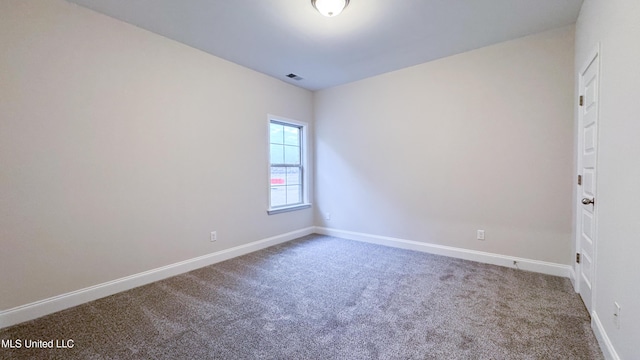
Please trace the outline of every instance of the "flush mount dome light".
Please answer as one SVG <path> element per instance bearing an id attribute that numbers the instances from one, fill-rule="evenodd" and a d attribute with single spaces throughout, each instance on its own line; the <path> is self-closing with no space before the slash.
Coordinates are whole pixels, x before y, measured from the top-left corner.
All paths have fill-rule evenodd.
<path id="1" fill-rule="evenodd" d="M 323 15 L 329 17 L 333 17 L 339 15 L 349 3 L 349 0 L 311 0 L 312 5 Z"/>

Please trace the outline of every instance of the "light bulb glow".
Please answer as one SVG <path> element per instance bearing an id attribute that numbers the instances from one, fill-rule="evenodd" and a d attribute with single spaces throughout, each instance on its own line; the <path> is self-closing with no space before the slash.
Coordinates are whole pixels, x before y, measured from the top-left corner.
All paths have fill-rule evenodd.
<path id="1" fill-rule="evenodd" d="M 312 0 L 312 5 L 323 15 L 329 17 L 333 17 L 339 15 L 349 3 L 349 0 Z"/>

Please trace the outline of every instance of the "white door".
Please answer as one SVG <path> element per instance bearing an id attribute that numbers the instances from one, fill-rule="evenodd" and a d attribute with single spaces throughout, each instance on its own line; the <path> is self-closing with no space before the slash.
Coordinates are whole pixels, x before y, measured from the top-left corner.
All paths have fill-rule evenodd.
<path id="1" fill-rule="evenodd" d="M 577 266 L 578 281 L 577 288 L 587 309 L 591 314 L 592 304 L 592 297 L 595 273 L 596 211 L 597 202 L 596 195 L 596 178 L 598 107 L 599 68 L 599 57 L 597 51 L 590 59 L 579 75 L 580 104 L 579 109 L 579 156 L 578 160 L 579 170 L 578 192 L 577 213 L 577 247 L 579 262 Z"/>

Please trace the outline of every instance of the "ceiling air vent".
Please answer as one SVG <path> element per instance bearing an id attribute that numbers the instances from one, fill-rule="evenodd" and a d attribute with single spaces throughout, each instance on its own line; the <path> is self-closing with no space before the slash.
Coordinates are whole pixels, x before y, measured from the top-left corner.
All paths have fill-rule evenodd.
<path id="1" fill-rule="evenodd" d="M 289 78 L 299 81 L 303 79 L 303 78 L 297 75 L 298 74 L 291 73 L 287 75 L 285 75 Z"/>

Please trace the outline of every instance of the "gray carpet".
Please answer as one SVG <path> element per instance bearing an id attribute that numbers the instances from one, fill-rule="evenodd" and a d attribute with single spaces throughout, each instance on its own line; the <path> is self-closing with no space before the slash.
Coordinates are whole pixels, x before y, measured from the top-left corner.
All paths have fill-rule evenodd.
<path id="1" fill-rule="evenodd" d="M 0 357 L 4 359 L 411 359 L 603 359 L 590 327 L 588 314 L 567 279 L 444 257 L 323 236 L 313 235 L 105 298 L 0 331 L 0 340 L 23 340 L 21 349 L 0 349 Z M 74 339 L 72 349 L 26 349 L 25 340 Z"/>

